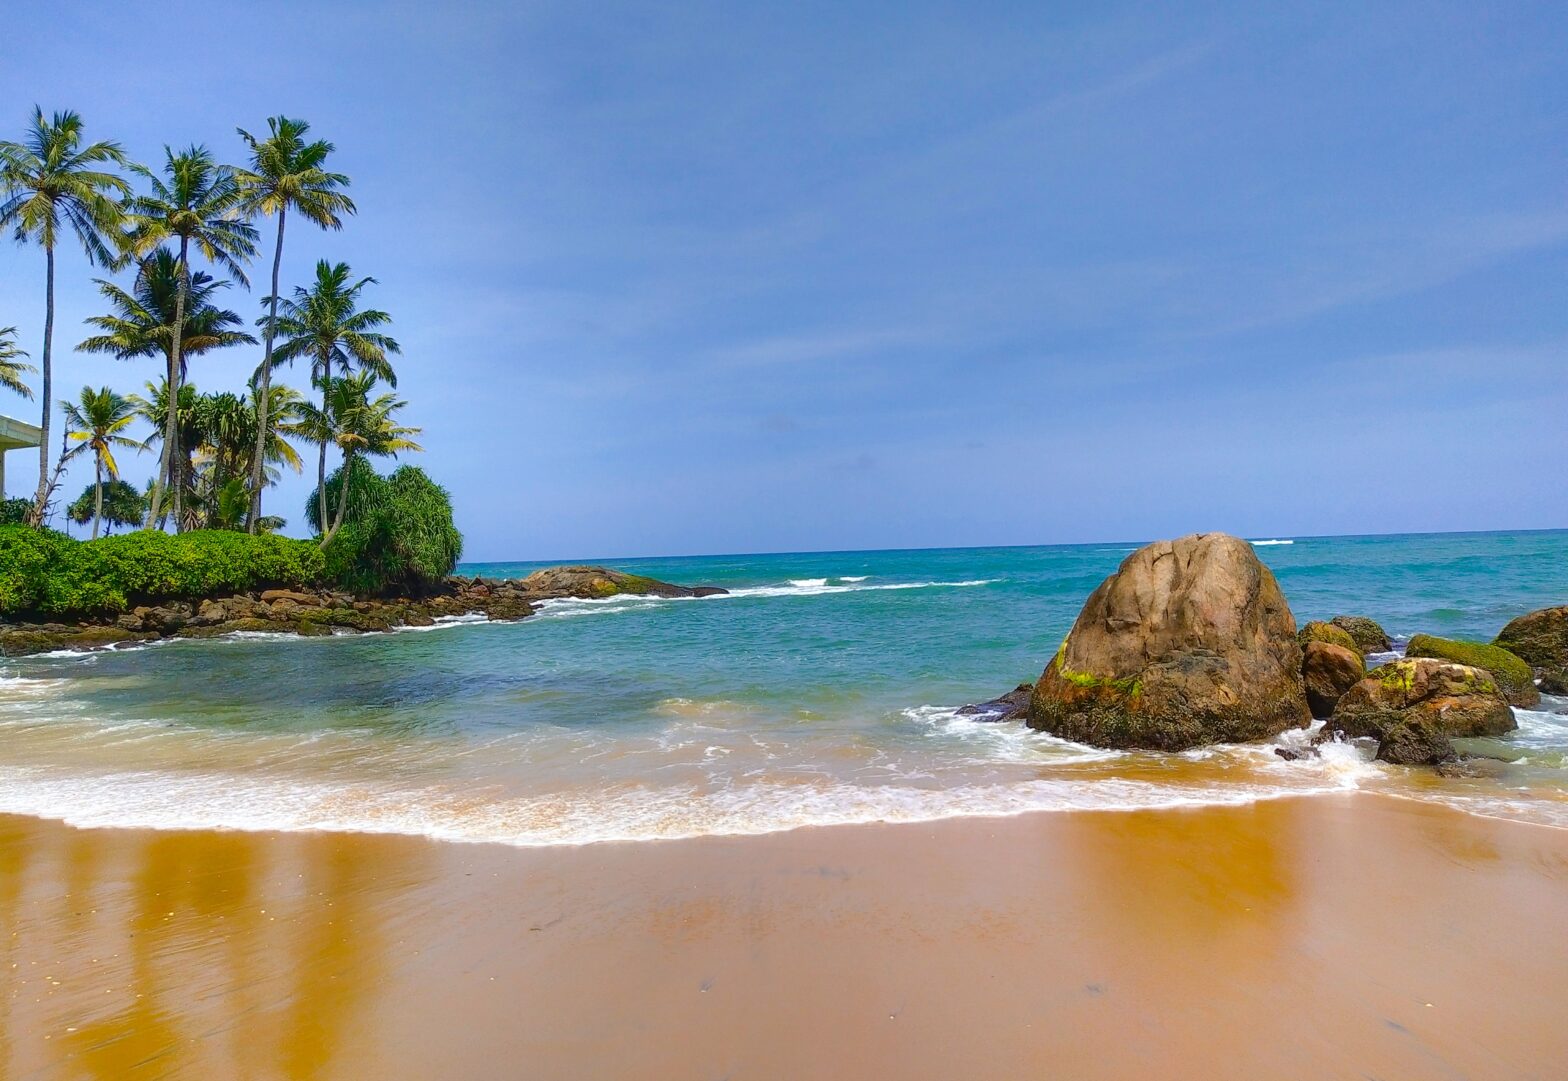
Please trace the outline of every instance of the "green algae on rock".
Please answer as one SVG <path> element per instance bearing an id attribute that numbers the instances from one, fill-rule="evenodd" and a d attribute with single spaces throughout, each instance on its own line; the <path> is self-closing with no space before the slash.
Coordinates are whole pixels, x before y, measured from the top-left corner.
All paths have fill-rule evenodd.
<path id="1" fill-rule="evenodd" d="M 1304 647 L 1311 642 L 1321 642 L 1338 646 L 1355 652 L 1359 655 L 1363 652 L 1352 635 L 1347 630 L 1330 622 L 1318 621 L 1311 621 L 1301 627 L 1297 634 L 1297 642 Z"/>
<path id="2" fill-rule="evenodd" d="M 1339 700 L 1324 730 L 1350 737 L 1381 737 L 1411 715 L 1428 715 L 1435 718 L 1449 737 L 1499 736 L 1517 728 L 1513 713 L 1495 680 L 1484 670 L 1434 658 L 1405 658 L 1379 667 L 1345 693 Z"/>
<path id="3" fill-rule="evenodd" d="M 1482 669 L 1490 673 L 1511 705 L 1529 709 L 1540 703 L 1540 693 L 1535 685 L 1531 666 L 1516 655 L 1499 646 L 1467 641 L 1446 639 L 1419 633 L 1410 640 L 1405 656 L 1412 658 L 1434 658 Z"/>

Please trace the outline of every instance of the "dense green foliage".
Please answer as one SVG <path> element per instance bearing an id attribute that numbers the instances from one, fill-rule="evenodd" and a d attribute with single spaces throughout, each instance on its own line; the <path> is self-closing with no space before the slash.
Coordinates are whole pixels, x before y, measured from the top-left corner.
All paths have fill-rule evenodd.
<path id="1" fill-rule="evenodd" d="M 22 498 L 0 499 L 0 526 L 24 524 L 32 507 L 32 501 Z"/>
<path id="2" fill-rule="evenodd" d="M 145 518 L 146 502 L 144 494 L 124 480 L 115 479 L 104 482 L 102 504 L 103 522 L 108 526 L 139 527 Z M 83 526 L 92 520 L 97 502 L 97 484 L 89 484 L 78 497 L 66 508 L 66 516 L 73 522 Z"/>
<path id="3" fill-rule="evenodd" d="M 276 587 L 308 587 L 323 581 L 323 554 L 314 543 L 271 535 L 252 536 L 231 531 L 196 531 L 177 536 L 155 531 L 141 531 L 82 543 L 53 531 L 8 526 L 0 527 L 0 615 L 85 616 L 122 612 L 136 605 L 203 598 Z"/>
<path id="4" fill-rule="evenodd" d="M 417 467 L 403 466 L 384 478 L 362 461 L 351 463 L 350 504 L 342 525 L 325 549 L 327 578 L 353 592 L 372 594 L 407 593 L 417 595 L 428 591 L 453 571 L 462 550 L 462 536 L 454 526 L 449 494 Z M 343 481 L 341 468 L 327 479 L 327 494 L 335 500 Z M 307 515 L 319 505 L 319 493 L 313 492 L 307 505 Z"/>

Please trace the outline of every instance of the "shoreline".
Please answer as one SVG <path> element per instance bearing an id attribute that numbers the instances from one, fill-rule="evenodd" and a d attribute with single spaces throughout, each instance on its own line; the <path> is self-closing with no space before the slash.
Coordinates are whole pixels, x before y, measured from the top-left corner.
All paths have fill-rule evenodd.
<path id="1" fill-rule="evenodd" d="M 1568 994 L 1568 944 L 1549 932 L 1568 893 L 1568 832 L 1362 793 L 1235 806 L 811 827 L 773 834 L 528 848 L 393 835 L 89 828 L 0 815 L 7 967 L 15 974 L 0 1025 L 0 1075 L 57 1076 L 565 1077 L 1133 1077 L 1291 1078 L 1303 1076 L 1549 1077 L 1568 1052 L 1558 1013 Z"/>

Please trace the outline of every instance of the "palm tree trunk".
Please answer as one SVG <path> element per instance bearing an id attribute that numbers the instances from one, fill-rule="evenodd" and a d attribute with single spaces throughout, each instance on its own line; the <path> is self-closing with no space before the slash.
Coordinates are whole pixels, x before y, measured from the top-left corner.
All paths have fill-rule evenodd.
<path id="1" fill-rule="evenodd" d="M 50 420 L 52 405 L 52 334 L 55 308 L 54 297 L 54 249 L 50 245 L 46 250 L 46 319 L 41 360 L 41 392 L 42 402 L 39 450 L 39 482 L 31 515 L 31 524 L 36 527 L 43 527 L 49 487 L 49 448 Z"/>
<path id="2" fill-rule="evenodd" d="M 95 495 L 92 540 L 98 539 L 102 517 L 103 495 L 103 461 L 101 453 L 95 453 Z"/>
<path id="3" fill-rule="evenodd" d="M 318 519 L 319 525 L 324 534 L 327 528 L 327 498 L 325 486 L 326 475 L 327 441 L 325 431 L 319 449 L 318 472 Z M 322 419 L 325 424 L 329 416 L 330 369 L 322 377 Z"/>
<path id="4" fill-rule="evenodd" d="M 283 247 L 286 207 L 286 203 L 279 208 L 277 233 L 272 271 L 269 319 L 265 334 L 264 357 L 260 373 L 257 403 L 257 440 L 251 469 L 248 532 L 256 535 L 261 512 L 264 460 L 270 414 L 269 393 L 278 298 L 281 255 Z"/>
<path id="5" fill-rule="evenodd" d="M 345 517 L 349 494 L 350 477 L 353 458 L 352 453 L 346 453 L 340 475 L 342 479 L 337 510 L 330 531 L 326 532 L 321 543 L 322 548 L 326 546 L 335 535 L 343 523 Z"/>
<path id="6" fill-rule="evenodd" d="M 148 526 L 158 520 L 165 481 L 170 489 L 171 510 L 176 534 L 183 531 L 178 450 L 178 415 L 183 321 L 188 283 L 188 240 L 182 237 L 178 267 L 175 320 L 172 329 L 167 382 L 168 406 L 160 471 L 150 500 Z"/>

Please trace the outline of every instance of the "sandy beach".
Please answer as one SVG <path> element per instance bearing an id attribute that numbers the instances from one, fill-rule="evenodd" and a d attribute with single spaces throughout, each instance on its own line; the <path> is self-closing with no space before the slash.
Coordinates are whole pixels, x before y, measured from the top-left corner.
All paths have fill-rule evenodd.
<path id="1" fill-rule="evenodd" d="M 1568 914 L 1568 831 L 1487 820 L 1400 799 L 1352 795 L 1178 811 L 1031 815 L 913 825 L 811 829 L 757 837 L 527 849 L 358 834 L 81 830 L 27 818 L 0 818 L 0 909 L 7 988 L 0 1002 L 0 1075 L 9 1078 L 1010 1078 L 1555 1078 L 1568 1058 L 1568 943 L 1554 931 Z"/>

